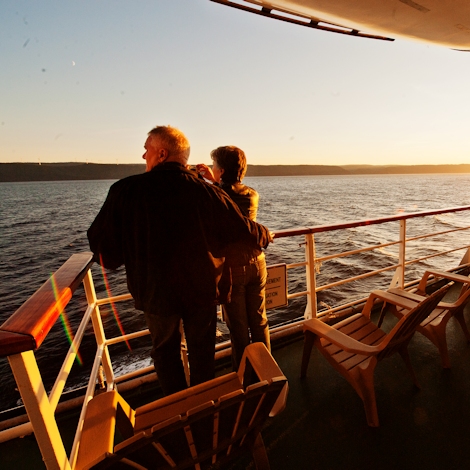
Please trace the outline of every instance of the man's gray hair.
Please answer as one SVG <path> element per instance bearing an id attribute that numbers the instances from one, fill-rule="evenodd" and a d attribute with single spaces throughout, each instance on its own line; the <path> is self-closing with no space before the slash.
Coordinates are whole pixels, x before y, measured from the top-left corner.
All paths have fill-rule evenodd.
<path id="1" fill-rule="evenodd" d="M 169 126 L 157 126 L 149 131 L 148 135 L 154 137 L 158 137 L 168 152 L 170 160 L 177 161 L 186 164 L 189 158 L 190 152 L 190 145 L 188 140 L 184 134 L 179 129 Z"/>

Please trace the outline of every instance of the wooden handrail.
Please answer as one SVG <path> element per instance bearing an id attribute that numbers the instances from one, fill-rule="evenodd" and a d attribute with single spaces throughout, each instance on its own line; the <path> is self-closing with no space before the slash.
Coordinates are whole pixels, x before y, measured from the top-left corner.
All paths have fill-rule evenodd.
<path id="1" fill-rule="evenodd" d="M 73 293 L 80 284 L 93 261 L 93 256 L 91 251 L 72 255 L 51 277 L 41 288 L 37 291 L 7 320 L 0 327 L 0 356 L 7 356 L 39 348 L 44 339 L 71 298 Z"/>

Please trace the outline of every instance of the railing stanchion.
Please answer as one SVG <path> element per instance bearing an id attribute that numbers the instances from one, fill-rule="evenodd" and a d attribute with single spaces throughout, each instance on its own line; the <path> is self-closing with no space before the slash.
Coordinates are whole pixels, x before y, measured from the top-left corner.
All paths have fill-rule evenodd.
<path id="1" fill-rule="evenodd" d="M 400 266 L 399 271 L 400 272 L 399 279 L 399 283 L 398 287 L 404 290 L 405 279 L 405 275 L 406 253 L 406 219 L 402 219 L 404 220 L 400 220 L 400 234 L 399 257 L 399 262 Z"/>
<path id="2" fill-rule="evenodd" d="M 405 282 L 405 277 L 406 255 L 406 219 L 400 220 L 399 254 L 398 252 L 399 258 L 398 266 L 390 284 L 390 288 L 398 287 L 404 290 Z"/>
<path id="3" fill-rule="evenodd" d="M 107 383 L 107 390 L 109 391 L 114 388 L 114 374 L 108 348 L 106 344 L 106 338 L 104 328 L 102 322 L 96 295 L 92 276 L 90 268 L 83 280 L 87 301 L 89 306 L 94 306 L 92 315 L 91 315 L 94 332 L 96 339 L 98 348 L 103 348 L 102 364 Z"/>
<path id="4" fill-rule="evenodd" d="M 315 257 L 315 242 L 313 234 L 305 234 L 306 243 L 305 248 L 306 263 L 307 261 L 306 270 L 307 298 L 307 303 L 304 315 L 305 319 L 309 319 L 317 316 L 316 280 Z"/>
<path id="5" fill-rule="evenodd" d="M 35 437 L 42 454 L 47 470 L 70 470 L 70 466 L 61 436 L 54 415 L 54 410 L 49 401 L 35 357 L 34 352 L 30 350 L 18 354 L 7 356 L 29 418 L 34 430 Z"/>

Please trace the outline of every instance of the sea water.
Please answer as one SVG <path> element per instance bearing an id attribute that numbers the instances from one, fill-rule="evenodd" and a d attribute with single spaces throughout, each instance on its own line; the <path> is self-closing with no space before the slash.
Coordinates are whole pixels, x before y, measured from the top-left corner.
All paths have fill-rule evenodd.
<path id="1" fill-rule="evenodd" d="M 10 183 L 0 183 L 0 325 L 73 254 L 89 250 L 85 232 L 99 211 L 113 180 Z M 470 205 L 470 174 L 453 175 L 395 175 L 260 177 L 245 178 L 244 183 L 256 189 L 260 195 L 258 221 L 268 226 L 273 231 L 389 216 L 402 213 Z M 371 244 L 385 243 L 397 239 L 397 227 L 387 226 L 370 226 L 316 235 L 317 255 L 322 256 L 338 250 L 347 251 Z M 68 346 L 65 324 L 58 321 L 36 356 L 48 387 L 57 372 Z M 351 258 L 342 258 L 325 264 L 320 268 L 319 281 L 326 283 L 380 267 L 378 257 L 369 252 Z M 303 237 L 276 239 L 266 252 L 268 265 L 304 261 Z M 149 339 L 144 339 L 128 348 L 125 344 L 114 347 L 111 352 L 119 374 L 130 367 L 149 363 Z M 0 410 L 17 405 L 19 398 L 7 360 L 0 357 Z M 354 284 L 318 294 L 321 305 L 335 304 L 352 295 L 365 293 L 380 286 L 357 280 Z M 470 213 L 456 213 L 434 216 L 432 231 L 442 231 L 469 225 Z M 117 306 L 123 331 L 131 331 L 144 326 L 142 315 L 133 308 L 132 301 Z M 269 311 L 271 324 L 302 316 L 305 306 L 305 297 L 290 302 L 288 307 Z M 74 367 L 78 370 L 78 381 L 85 380 L 94 355 L 93 337 L 84 341 L 80 350 L 80 359 Z M 457 232 L 433 241 L 435 250 L 444 250 L 468 243 L 468 232 Z M 114 294 L 126 293 L 125 274 L 123 269 L 107 274 Z M 82 296 L 66 308 L 67 320 L 73 329 L 78 324 L 84 301 Z M 289 277 L 289 291 L 305 290 L 304 274 L 293 272 Z M 103 306 L 102 311 L 105 324 L 110 328 L 118 329 L 112 309 Z M 93 266 L 93 275 L 98 291 L 104 291 L 103 274 L 98 266 Z M 448 255 L 442 262 L 452 265 L 458 264 L 461 253 Z M 389 256 L 393 265 L 398 254 L 391 248 L 380 250 L 382 255 Z M 421 222 L 408 221 L 409 230 L 419 232 Z M 228 332 L 221 323 L 219 329 L 222 337 Z M 422 263 L 424 267 L 433 263 L 433 259 Z M 416 246 L 416 258 L 422 248 Z"/>

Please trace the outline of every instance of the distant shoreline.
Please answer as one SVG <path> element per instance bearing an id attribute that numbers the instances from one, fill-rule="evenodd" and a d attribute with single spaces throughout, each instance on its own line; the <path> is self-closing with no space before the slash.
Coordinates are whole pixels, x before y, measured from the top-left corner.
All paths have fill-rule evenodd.
<path id="1" fill-rule="evenodd" d="M 86 180 L 119 179 L 144 172 L 145 164 L 122 164 L 48 163 L 39 164 L 29 163 L 0 163 L 0 182 L 58 181 L 75 180 Z M 357 175 L 386 174 L 453 174 L 470 173 L 470 164 L 459 164 L 457 165 L 386 165 L 382 166 L 370 165 L 353 165 L 339 166 L 317 165 L 248 165 L 247 176 L 296 176 Z"/>

